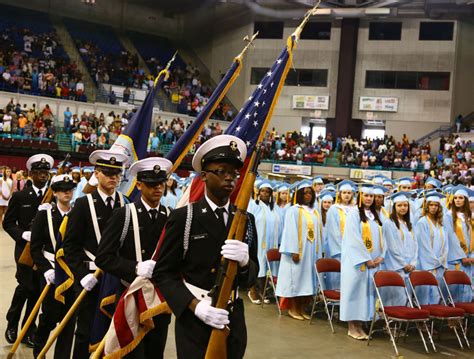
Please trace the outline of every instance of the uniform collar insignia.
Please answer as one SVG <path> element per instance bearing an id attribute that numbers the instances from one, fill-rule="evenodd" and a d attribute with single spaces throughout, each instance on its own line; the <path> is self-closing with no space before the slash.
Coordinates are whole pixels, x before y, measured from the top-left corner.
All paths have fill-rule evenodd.
<path id="1" fill-rule="evenodd" d="M 140 208 L 137 209 L 138 213 L 142 213 L 142 209 Z"/>
<path id="2" fill-rule="evenodd" d="M 207 208 L 202 208 L 202 213 L 204 213 L 202 214 L 207 213 Z"/>

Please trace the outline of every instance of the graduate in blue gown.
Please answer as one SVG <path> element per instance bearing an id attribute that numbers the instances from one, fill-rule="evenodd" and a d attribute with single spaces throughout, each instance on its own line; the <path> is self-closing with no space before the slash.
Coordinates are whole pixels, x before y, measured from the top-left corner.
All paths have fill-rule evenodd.
<path id="1" fill-rule="evenodd" d="M 255 222 L 258 236 L 258 247 L 257 252 L 259 264 L 259 272 L 257 276 L 259 284 L 259 291 L 253 286 L 248 293 L 249 298 L 254 304 L 258 304 L 264 288 L 265 277 L 269 268 L 268 268 L 266 258 L 268 249 L 278 249 L 281 241 L 282 223 L 279 211 L 274 201 L 273 192 L 273 185 L 268 181 L 262 181 L 259 185 L 259 189 L 257 199 L 248 206 L 248 212 L 253 214 L 255 218 Z M 270 268 L 273 276 L 278 277 L 279 266 L 278 262 L 272 262 Z M 262 298 L 266 303 L 270 303 L 268 298 Z"/>
<path id="2" fill-rule="evenodd" d="M 277 296 L 288 299 L 288 314 L 293 318 L 299 320 L 309 319 L 310 317 L 304 310 L 317 290 L 317 279 L 315 269 L 315 262 L 322 257 L 322 248 L 321 237 L 322 225 L 317 211 L 313 210 L 315 195 L 311 181 L 303 181 L 297 188 L 295 205 L 289 208 L 286 214 L 280 249 L 281 257 L 278 280 L 276 290 Z"/>
<path id="3" fill-rule="evenodd" d="M 337 194 L 333 191 L 323 190 L 320 195 L 319 200 L 319 209 L 318 209 L 321 219 L 323 228 L 322 231 L 323 255 L 325 257 L 327 257 L 326 251 L 327 249 L 327 226 L 326 228 L 327 220 L 327 214 L 329 210 L 334 203 L 335 198 Z"/>
<path id="4" fill-rule="evenodd" d="M 388 191 L 384 186 L 380 185 L 374 185 L 373 188 L 374 200 L 375 208 L 382 222 L 388 220 L 390 216 L 390 212 L 386 210 L 384 206 L 385 202 L 386 194 L 387 196 Z"/>
<path id="5" fill-rule="evenodd" d="M 445 196 L 437 192 L 432 191 L 427 194 L 423 207 L 422 217 L 418 221 L 415 226 L 415 237 L 418 243 L 418 269 L 432 272 L 435 276 L 440 284 L 443 282 L 443 274 L 447 267 L 447 263 L 449 236 L 443 217 L 443 211 L 441 203 Z M 416 294 L 420 304 L 438 304 L 441 300 L 437 289 L 431 286 L 420 286 L 416 288 Z"/>
<path id="6" fill-rule="evenodd" d="M 276 200 L 277 210 L 279 211 L 281 220 L 282 222 L 282 227 L 284 220 L 286 211 L 289 207 L 290 197 L 290 189 L 289 191 L 290 186 L 286 183 L 282 183 L 277 187 L 276 192 Z"/>
<path id="7" fill-rule="evenodd" d="M 362 340 L 369 339 L 363 328 L 362 324 L 372 319 L 375 308 L 375 290 L 372 277 L 380 268 L 384 260 L 386 247 L 382 233 L 382 224 L 375 209 L 372 185 L 364 184 L 360 189 L 357 208 L 347 214 L 346 226 L 342 243 L 341 270 L 341 292 L 340 315 L 341 320 L 349 322 L 348 335 L 355 339 Z"/>
<path id="8" fill-rule="evenodd" d="M 336 196 L 336 203 L 328 210 L 326 222 L 327 238 L 326 246 L 325 250 L 329 258 L 341 259 L 341 246 L 345 228 L 345 224 L 347 215 L 354 207 L 353 203 L 355 190 L 355 183 L 349 180 L 344 180 L 338 184 Z"/>
<path id="9" fill-rule="evenodd" d="M 312 185 L 313 189 L 315 192 L 316 198 L 316 202 L 317 202 L 320 196 L 320 195 L 324 188 L 324 181 L 322 176 L 317 176 L 313 178 Z"/>
<path id="10" fill-rule="evenodd" d="M 462 270 L 468 275 L 472 282 L 474 282 L 474 239 L 472 236 L 472 215 L 469 203 L 469 197 L 472 191 L 462 185 L 452 188 L 452 198 L 450 201 L 450 211 L 446 214 L 444 219 L 448 228 L 449 238 L 448 265 L 449 269 Z M 473 298 L 473 290 L 467 286 L 451 286 L 450 288 L 454 301 L 459 302 L 471 302 Z"/>
<path id="11" fill-rule="evenodd" d="M 399 272 L 401 276 L 405 278 L 407 288 L 409 289 L 408 278 L 409 274 L 417 268 L 418 254 L 418 244 L 415 238 L 413 228 L 410 221 L 409 204 L 409 193 L 405 192 L 398 192 L 391 196 L 393 207 L 390 218 L 383 223 L 383 237 L 385 240 L 387 248 L 383 268 L 387 270 Z M 384 305 L 393 305 L 402 306 L 406 305 L 407 298 L 404 289 L 399 287 L 388 287 L 380 289 L 384 301 Z"/>
<path id="12" fill-rule="evenodd" d="M 168 179 L 166 183 L 165 189 L 162 197 L 159 203 L 171 209 L 175 209 L 177 206 L 182 194 L 180 189 L 177 188 L 178 186 L 177 178 L 175 174 L 172 174 Z"/>

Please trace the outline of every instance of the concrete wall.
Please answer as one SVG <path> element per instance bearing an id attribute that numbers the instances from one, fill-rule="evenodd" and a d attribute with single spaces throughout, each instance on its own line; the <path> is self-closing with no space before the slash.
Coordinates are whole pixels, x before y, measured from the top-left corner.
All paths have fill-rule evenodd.
<path id="1" fill-rule="evenodd" d="M 271 122 L 270 127 L 276 127 L 280 133 L 300 128 L 302 123 L 302 117 L 314 117 L 314 110 L 292 110 L 292 95 L 330 95 L 330 107 L 328 111 L 321 111 L 321 118 L 335 117 L 336 89 L 338 66 L 338 53 L 340 37 L 340 29 L 336 22 L 332 27 L 331 34 L 331 40 L 300 40 L 293 52 L 294 58 L 293 67 L 300 69 L 328 69 L 328 87 L 285 86 L 282 91 Z M 283 39 L 256 39 L 255 47 L 249 50 L 244 61 L 244 65 L 239 78 L 229 92 L 228 96 L 235 106 L 239 108 L 257 87 L 250 84 L 252 67 L 263 67 L 269 68 L 275 61 L 285 45 L 287 37 L 294 31 L 295 27 L 285 27 Z M 212 77 L 217 83 L 230 65 L 234 56 L 240 52 L 244 45 L 242 38 L 253 33 L 253 22 L 216 36 L 204 46 L 195 49 L 198 56 L 209 68 Z"/>
<path id="2" fill-rule="evenodd" d="M 459 114 L 467 115 L 474 111 L 474 95 L 473 91 L 474 87 L 474 21 L 468 22 L 458 22 L 458 34 L 456 52 L 456 57 L 454 83 L 454 92 L 452 110 L 453 118 Z"/>
<path id="3" fill-rule="evenodd" d="M 359 35 L 353 110 L 353 118 L 366 119 L 367 113 L 359 110 L 359 96 L 387 96 L 398 97 L 399 101 L 398 113 L 379 112 L 374 112 L 374 119 L 385 120 L 387 131 L 392 128 L 397 135 L 412 128 L 417 133 L 423 134 L 442 125 L 450 122 L 453 116 L 451 110 L 453 97 L 456 44 L 458 29 L 457 23 L 455 23 L 453 41 L 418 41 L 420 19 L 404 19 L 402 23 L 402 36 L 401 41 L 368 41 L 369 21 L 361 21 Z M 413 71 L 424 71 L 451 72 L 450 91 L 407 90 L 389 89 L 370 89 L 365 87 L 366 70 Z"/>

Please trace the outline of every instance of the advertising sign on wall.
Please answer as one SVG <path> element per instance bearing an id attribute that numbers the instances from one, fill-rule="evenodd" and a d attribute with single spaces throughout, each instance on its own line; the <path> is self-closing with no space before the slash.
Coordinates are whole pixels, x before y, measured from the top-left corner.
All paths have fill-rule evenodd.
<path id="1" fill-rule="evenodd" d="M 311 166 L 300 165 L 280 164 L 273 164 L 272 167 L 272 172 L 276 174 L 291 175 L 303 175 L 310 176 L 311 174 Z"/>
<path id="2" fill-rule="evenodd" d="M 293 95 L 293 109 L 304 109 L 325 110 L 329 110 L 329 96 L 325 96 L 303 95 Z"/>
<path id="3" fill-rule="evenodd" d="M 360 96 L 359 110 L 362 111 L 385 112 L 398 112 L 398 97 L 378 97 Z"/>

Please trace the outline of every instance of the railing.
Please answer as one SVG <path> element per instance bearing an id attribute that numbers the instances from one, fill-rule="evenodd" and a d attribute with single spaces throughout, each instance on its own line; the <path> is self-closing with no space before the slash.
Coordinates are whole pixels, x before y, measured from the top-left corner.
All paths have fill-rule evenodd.
<path id="1" fill-rule="evenodd" d="M 452 125 L 444 125 L 437 128 L 439 129 L 434 130 L 418 139 L 416 142 L 420 145 L 423 145 L 433 140 L 442 136 L 449 136 L 453 131 L 455 127 Z"/>

